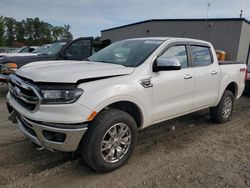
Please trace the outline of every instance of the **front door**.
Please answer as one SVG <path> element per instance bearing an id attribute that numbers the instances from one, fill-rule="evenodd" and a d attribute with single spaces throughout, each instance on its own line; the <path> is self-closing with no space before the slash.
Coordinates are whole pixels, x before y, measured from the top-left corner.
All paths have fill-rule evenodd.
<path id="1" fill-rule="evenodd" d="M 193 109 L 194 87 L 194 73 L 193 69 L 189 67 L 189 59 L 187 51 L 187 45 L 179 45 L 172 46 L 165 51 L 162 55 L 162 57 L 176 58 L 180 60 L 181 64 L 181 70 L 161 71 L 154 73 L 152 78 L 153 90 L 153 121 L 158 122 L 184 113 L 189 111 Z"/>

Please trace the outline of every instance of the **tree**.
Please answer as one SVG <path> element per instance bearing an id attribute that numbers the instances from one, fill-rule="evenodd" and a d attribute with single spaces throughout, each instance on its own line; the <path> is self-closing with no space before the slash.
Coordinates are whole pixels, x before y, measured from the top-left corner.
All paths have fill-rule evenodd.
<path id="1" fill-rule="evenodd" d="M 57 27 L 53 27 L 52 30 L 52 37 L 54 41 L 58 41 L 61 40 L 61 35 L 63 32 L 63 31 L 62 27 L 61 27 L 55 26 Z"/>
<path id="2" fill-rule="evenodd" d="M 26 43 L 26 39 L 25 36 L 26 38 L 25 26 L 25 22 L 23 19 L 21 22 L 17 22 L 16 25 L 16 31 L 15 29 L 16 35 L 16 41 L 20 42 L 21 43 Z"/>
<path id="3" fill-rule="evenodd" d="M 15 38 L 15 28 L 16 20 L 12 18 L 6 17 L 4 18 L 4 22 L 6 29 L 6 45 L 9 46 L 13 46 Z"/>
<path id="4" fill-rule="evenodd" d="M 29 45 L 41 45 L 61 40 L 72 40 L 73 37 L 70 31 L 70 25 L 58 26 L 53 26 L 50 24 L 41 20 L 37 17 L 33 19 L 34 18 L 26 18 L 26 20 L 18 21 L 12 18 L 6 17 L 2 17 L 1 15 L 0 20 L 0 46 L 2 46 L 6 45 L 10 47 L 12 47 L 16 44 Z"/>
<path id="5" fill-rule="evenodd" d="M 70 28 L 71 28 L 70 25 L 64 25 L 63 30 L 62 38 L 66 40 L 72 40 L 73 38 L 72 34 L 69 32 Z"/>
<path id="6" fill-rule="evenodd" d="M 4 35 L 4 20 L 3 16 L 0 16 L 0 46 L 4 46 L 5 42 L 5 41 L 4 38 L 5 40 Z"/>
<path id="7" fill-rule="evenodd" d="M 26 18 L 25 22 L 24 23 L 25 34 L 26 42 L 27 45 L 31 45 L 32 44 L 34 39 L 33 38 L 33 32 L 34 34 L 33 25 L 33 19 L 31 18 Z"/>

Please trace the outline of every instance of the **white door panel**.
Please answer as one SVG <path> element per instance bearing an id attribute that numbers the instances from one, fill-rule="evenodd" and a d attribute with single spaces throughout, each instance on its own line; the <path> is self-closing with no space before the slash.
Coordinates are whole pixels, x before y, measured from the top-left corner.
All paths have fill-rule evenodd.
<path id="1" fill-rule="evenodd" d="M 198 67 L 194 68 L 195 76 L 195 82 L 194 101 L 194 109 L 196 109 L 200 108 L 214 104 L 217 99 L 218 95 L 220 81 L 219 72 L 219 66 L 214 64 L 211 65 L 202 67 Z"/>
<path id="2" fill-rule="evenodd" d="M 192 45 L 191 48 L 193 61 L 195 78 L 194 102 L 194 109 L 198 109 L 209 106 L 213 105 L 217 99 L 220 83 L 220 71 L 218 63 L 213 61 L 212 53 L 210 48 L 206 46 L 198 46 Z"/>
<path id="3" fill-rule="evenodd" d="M 156 73 L 152 79 L 153 89 L 153 121 L 159 121 L 175 115 L 183 113 L 192 110 L 193 106 L 194 88 L 194 72 L 192 68 L 185 68 L 180 70 L 174 71 L 163 71 Z"/>

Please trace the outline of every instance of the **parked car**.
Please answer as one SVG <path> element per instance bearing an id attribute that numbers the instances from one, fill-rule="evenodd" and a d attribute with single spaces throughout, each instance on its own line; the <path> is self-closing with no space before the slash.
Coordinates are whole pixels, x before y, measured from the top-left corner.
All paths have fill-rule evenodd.
<path id="1" fill-rule="evenodd" d="M 179 38 L 138 38 L 116 42 L 93 55 L 84 61 L 51 61 L 31 63 L 20 68 L 16 73 L 10 76 L 9 87 L 9 92 L 7 96 L 7 104 L 10 114 L 10 120 L 17 122 L 20 129 L 28 138 L 41 147 L 56 150 L 70 152 L 79 151 L 87 164 L 96 171 L 103 172 L 114 170 L 125 164 L 131 155 L 136 143 L 138 131 L 147 127 L 163 121 L 209 107 L 211 118 L 214 122 L 223 123 L 230 120 L 235 100 L 239 98 L 244 90 L 246 65 L 234 62 L 220 65 L 217 60 L 213 46 L 208 42 L 199 40 Z"/>
<path id="2" fill-rule="evenodd" d="M 19 48 L 11 52 L 12 53 L 28 53 L 32 52 L 40 46 L 25 46 L 21 48 Z"/>
<path id="3" fill-rule="evenodd" d="M 248 71 L 246 77 L 245 89 L 245 93 L 248 94 L 250 94 L 250 65 L 247 65 L 248 69 Z"/>
<path id="4" fill-rule="evenodd" d="M 36 55 L 40 54 L 46 50 L 52 45 L 50 44 L 47 44 L 43 45 L 39 47 L 33 48 L 35 49 L 30 52 L 14 52 L 16 51 L 6 54 L 4 58 L 8 57 L 19 56 L 38 56 Z"/>
<path id="5" fill-rule="evenodd" d="M 88 57 L 101 48 L 105 47 L 105 46 L 109 45 L 109 41 L 98 42 L 94 41 L 92 37 L 82 37 L 69 42 L 57 42 L 50 45 L 49 48 L 43 48 L 40 52 L 40 48 L 34 51 L 36 53 L 24 54 L 26 55 L 5 56 L 0 58 L 0 82 L 4 82 L 3 83 L 8 81 L 8 76 L 13 73 L 18 69 L 23 66 L 31 62 L 37 61 L 60 60 L 82 60 Z"/>
<path id="6" fill-rule="evenodd" d="M 0 57 L 7 56 L 13 56 L 17 55 L 17 56 L 21 54 L 25 54 L 33 52 L 33 51 L 39 47 L 40 46 L 25 46 L 21 48 L 18 48 L 10 52 L 6 53 L 0 53 Z"/>
<path id="7" fill-rule="evenodd" d="M 32 53 L 33 54 L 41 54 L 48 50 L 51 46 L 51 44 L 45 44 L 41 46 L 40 47 L 35 49 Z"/>

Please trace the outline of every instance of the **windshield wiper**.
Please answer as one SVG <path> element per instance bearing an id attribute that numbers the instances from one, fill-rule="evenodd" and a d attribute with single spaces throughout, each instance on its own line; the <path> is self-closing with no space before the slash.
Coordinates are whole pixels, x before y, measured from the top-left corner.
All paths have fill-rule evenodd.
<path id="1" fill-rule="evenodd" d="M 126 67 L 130 67 L 122 64 L 121 64 L 109 61 L 104 60 L 96 61 L 91 60 L 87 58 L 86 57 L 85 61 L 89 61 L 96 62 L 108 63 L 112 64 L 119 65 Z"/>
<path id="2" fill-rule="evenodd" d="M 97 62 L 109 63 L 116 64 L 116 63 L 104 60 L 100 61 Z"/>
<path id="3" fill-rule="evenodd" d="M 112 64 L 119 65 L 126 67 L 130 67 L 122 64 L 117 63 L 104 60 L 102 61 L 97 61 L 99 62 L 108 63 Z"/>

